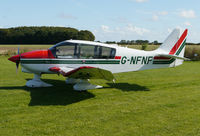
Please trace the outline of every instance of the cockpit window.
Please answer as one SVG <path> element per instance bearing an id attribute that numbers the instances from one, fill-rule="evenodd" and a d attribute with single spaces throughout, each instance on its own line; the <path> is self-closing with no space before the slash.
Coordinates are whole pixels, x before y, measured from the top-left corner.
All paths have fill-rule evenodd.
<path id="1" fill-rule="evenodd" d="M 102 47 L 102 56 L 101 54 L 102 58 L 114 58 L 115 56 L 115 49 L 106 47 Z"/>
<path id="2" fill-rule="evenodd" d="M 67 46 L 60 46 L 56 47 L 56 56 L 59 58 L 74 58 L 74 54 L 75 46 L 73 45 L 69 45 Z"/>
<path id="3" fill-rule="evenodd" d="M 85 44 L 77 44 L 71 43 L 65 42 L 67 43 L 62 43 L 57 45 L 50 49 L 57 58 L 75 59 L 114 59 L 116 51 L 116 49 L 114 48 L 107 47 L 95 45 Z"/>
<path id="4" fill-rule="evenodd" d="M 82 45 L 79 44 L 78 46 L 80 50 L 80 58 L 83 59 L 93 59 L 94 57 L 94 50 L 95 46 L 87 45 L 86 44 Z"/>

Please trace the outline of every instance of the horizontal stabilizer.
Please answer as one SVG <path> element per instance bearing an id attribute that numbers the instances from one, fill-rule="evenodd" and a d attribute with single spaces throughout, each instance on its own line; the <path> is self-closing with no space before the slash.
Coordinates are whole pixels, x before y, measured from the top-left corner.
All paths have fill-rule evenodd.
<path id="1" fill-rule="evenodd" d="M 191 60 L 187 58 L 174 55 L 166 54 L 159 54 L 155 56 L 162 57 L 173 58 L 177 59 L 186 60 Z"/>

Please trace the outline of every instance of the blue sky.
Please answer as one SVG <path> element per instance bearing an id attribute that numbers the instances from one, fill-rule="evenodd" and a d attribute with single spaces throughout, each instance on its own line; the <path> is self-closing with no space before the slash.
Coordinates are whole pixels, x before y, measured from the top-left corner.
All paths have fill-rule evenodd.
<path id="1" fill-rule="evenodd" d="M 90 30 L 95 34 L 96 40 L 105 41 L 109 41 L 132 40 L 143 39 L 151 41 L 157 40 L 161 43 L 174 28 L 179 28 L 182 30 L 189 28 L 188 41 L 191 42 L 200 43 L 200 7 L 199 9 L 200 1 L 198 0 L 97 0 L 28 0 L 1 0 L 0 9 L 0 27 L 4 28 L 22 26 L 56 26 L 73 27 L 82 30 Z"/>

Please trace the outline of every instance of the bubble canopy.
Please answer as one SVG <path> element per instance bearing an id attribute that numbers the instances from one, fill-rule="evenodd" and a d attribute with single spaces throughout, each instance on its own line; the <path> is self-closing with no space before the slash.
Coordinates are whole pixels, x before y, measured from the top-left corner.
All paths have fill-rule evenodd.
<path id="1" fill-rule="evenodd" d="M 89 43 L 72 42 L 68 41 L 63 41 L 65 42 L 61 42 L 50 48 L 51 51 L 56 58 L 74 59 L 113 59 L 115 58 L 116 50 L 115 48 L 103 46 L 101 45 Z"/>

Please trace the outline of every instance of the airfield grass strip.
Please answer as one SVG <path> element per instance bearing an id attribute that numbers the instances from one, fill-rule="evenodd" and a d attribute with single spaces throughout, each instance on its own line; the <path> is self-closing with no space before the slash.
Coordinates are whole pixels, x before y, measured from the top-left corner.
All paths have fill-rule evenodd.
<path id="1" fill-rule="evenodd" d="M 16 136 L 29 135 L 36 136 L 40 135 L 59 136 L 64 135 L 77 136 L 92 136 L 96 135 L 111 136 L 109 135 L 125 136 L 129 135 L 134 136 L 196 136 L 200 135 L 200 90 L 200 62 L 184 62 L 183 65 L 173 68 L 168 68 L 148 70 L 135 72 L 129 72 L 114 74 L 117 83 L 108 82 L 103 80 L 90 80 L 94 84 L 104 85 L 104 88 L 91 90 L 83 92 L 74 91 L 72 85 L 66 85 L 64 76 L 50 75 L 42 75 L 42 80 L 55 86 L 47 88 L 29 88 L 25 87 L 26 81 L 33 78 L 32 74 L 23 73 L 19 70 L 16 74 L 16 67 L 14 63 L 7 60 L 7 56 L 1 56 L 0 59 L 1 64 L 0 71 L 0 135 L 5 136 Z"/>

